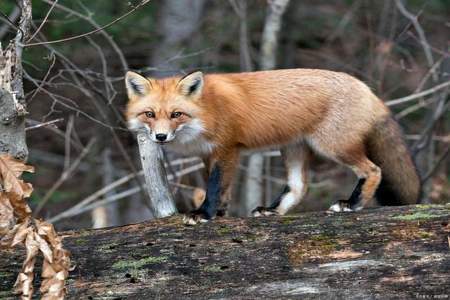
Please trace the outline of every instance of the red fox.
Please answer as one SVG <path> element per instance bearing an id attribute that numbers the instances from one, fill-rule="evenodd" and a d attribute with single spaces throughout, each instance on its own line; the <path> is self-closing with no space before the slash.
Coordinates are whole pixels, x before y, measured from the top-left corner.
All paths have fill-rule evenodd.
<path id="1" fill-rule="evenodd" d="M 131 130 L 149 130 L 152 141 L 184 154 L 194 154 L 209 158 L 210 168 L 206 197 L 202 205 L 187 218 L 186 222 L 191 224 L 210 219 L 216 215 L 218 207 L 224 207 L 237 164 L 240 150 L 276 147 L 280 148 L 287 170 L 287 186 L 280 197 L 269 207 L 257 207 L 253 212 L 254 216 L 278 214 L 283 215 L 300 202 L 307 189 L 307 165 L 310 153 L 313 152 L 349 167 L 360 179 L 348 200 L 340 200 L 329 208 L 334 211 L 352 211 L 362 209 L 375 195 L 381 205 L 417 204 L 420 192 L 420 180 L 407 148 L 402 139 L 398 125 L 392 118 L 388 109 L 379 98 L 375 96 L 367 85 L 348 74 L 316 69 L 287 69 L 283 70 L 204 75 L 198 71 L 185 76 L 160 79 L 146 78 L 132 72 L 126 74 L 126 85 L 129 99 L 126 115 Z"/>

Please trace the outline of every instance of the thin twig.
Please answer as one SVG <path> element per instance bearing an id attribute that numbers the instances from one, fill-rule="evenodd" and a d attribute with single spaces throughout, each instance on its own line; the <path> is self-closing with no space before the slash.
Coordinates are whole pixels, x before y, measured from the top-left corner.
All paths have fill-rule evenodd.
<path id="1" fill-rule="evenodd" d="M 39 123 L 35 125 L 28 127 L 25 128 L 25 131 L 27 131 L 39 128 L 48 126 L 58 122 L 60 122 L 64 120 L 63 118 L 59 118 L 57 119 L 42 123 Z"/>
<path id="2" fill-rule="evenodd" d="M 63 212 L 49 219 L 48 221 L 53 223 L 63 219 L 77 215 L 82 212 L 86 211 L 85 208 L 106 193 L 134 177 L 140 175 L 144 175 L 141 170 L 138 174 L 130 174 L 116 181 L 96 192 L 90 196 L 86 198 L 74 206 Z M 117 194 L 109 198 L 100 201 L 97 203 L 101 203 L 99 206 L 112 202 L 107 200 L 112 198 L 116 201 L 123 198 L 138 192 L 142 189 L 140 187 L 136 187 L 133 189 L 133 193 L 130 194 L 130 190 Z M 205 167 L 203 163 L 200 163 L 176 172 L 176 176 L 183 176 L 201 169 Z M 171 175 L 167 175 L 168 180 L 173 180 L 175 176 Z M 92 209 L 96 207 L 92 206 L 89 208 Z"/>
<path id="3" fill-rule="evenodd" d="M 76 212 L 72 217 L 94 209 L 103 206 L 110 204 L 122 199 L 126 198 L 139 192 L 140 192 L 141 188 L 139 187 L 134 187 L 129 189 L 113 195 L 106 198 L 102 200 L 97 201 L 88 205 L 81 209 Z M 195 190 L 197 188 L 195 187 L 177 183 L 171 182 L 169 182 L 170 185 L 174 185 L 183 188 L 191 190 Z"/>
<path id="4" fill-rule="evenodd" d="M 55 183 L 47 192 L 44 197 L 34 211 L 34 216 L 37 216 L 42 209 L 47 203 L 50 198 L 53 194 L 69 177 L 77 168 L 79 164 L 80 164 L 82 160 L 89 152 L 91 148 L 95 142 L 95 138 L 94 138 L 89 141 L 89 142 L 87 146 L 86 146 L 78 157 L 67 170 L 64 171 L 61 176 Z"/>
<path id="5" fill-rule="evenodd" d="M 24 36 L 24 33 L 21 28 L 16 25 L 13 20 L 10 19 L 10 17 L 1 11 L 0 12 L 0 13 L 6 20 L 10 25 L 21 32 L 22 36 Z M 19 13 L 16 18 L 21 15 L 19 14 L 21 13 Z M 20 8 L 17 10 L 20 12 Z M 13 12 L 14 14 L 14 11 Z"/>
<path id="6" fill-rule="evenodd" d="M 34 33 L 27 41 L 28 42 L 32 41 L 35 37 L 40 31 L 43 27 L 48 19 L 52 11 L 59 0 L 55 0 L 50 8 L 47 13 L 40 25 L 36 30 Z"/>
<path id="7" fill-rule="evenodd" d="M 52 61 L 47 71 L 42 80 L 40 85 L 35 89 L 33 94 L 31 96 L 27 101 L 27 103 L 30 103 L 37 94 L 39 92 L 46 82 L 48 77 L 50 74 L 54 66 L 56 61 L 56 57 L 54 53 L 52 51 L 50 55 L 50 56 L 52 59 Z"/>
<path id="8" fill-rule="evenodd" d="M 71 114 L 67 123 L 65 134 L 65 143 L 64 162 L 64 167 L 63 169 L 64 171 L 68 169 L 70 165 L 71 155 L 71 145 L 70 140 L 71 142 L 72 131 L 74 127 L 74 116 L 72 115 Z"/>
<path id="9" fill-rule="evenodd" d="M 10 14 L 10 15 L 6 21 L 8 22 L 8 24 L 4 24 L 0 29 L 0 40 L 2 40 L 4 36 L 8 33 L 9 29 L 11 26 L 9 23 L 13 22 L 12 23 L 14 28 L 19 29 L 18 27 L 14 25 L 14 23 L 20 15 L 21 14 L 21 10 L 20 7 L 16 6 L 15 6 L 13 11 Z"/>
<path id="10" fill-rule="evenodd" d="M 405 17 L 411 22 L 419 36 L 420 41 L 422 45 L 427 62 L 429 67 L 432 68 L 434 64 L 434 61 L 430 46 L 426 38 L 425 33 L 418 20 L 417 16 L 416 16 L 412 14 L 406 9 L 401 0 L 395 0 L 396 5 L 401 14 Z M 432 73 L 433 80 L 436 82 L 438 81 L 438 76 L 434 69 Z"/>
<path id="11" fill-rule="evenodd" d="M 450 146 L 448 146 L 446 150 L 437 161 L 435 164 L 421 180 L 421 184 L 423 184 L 429 180 L 439 168 L 441 165 L 441 164 L 447 157 L 450 153 Z"/>
<path id="12" fill-rule="evenodd" d="M 436 92 L 448 86 L 450 86 L 450 79 L 449 81 L 442 83 L 424 91 L 417 93 L 404 97 L 391 100 L 390 100 L 384 103 L 388 106 L 392 106 L 400 104 L 411 101 L 415 99 L 423 97 Z"/>
<path id="13" fill-rule="evenodd" d="M 39 45 L 60 43 L 63 42 L 71 41 L 76 39 L 88 36 L 101 31 L 115 24 L 128 16 L 134 12 L 141 7 L 151 1 L 149 0 L 144 0 L 132 9 L 118 18 L 109 23 L 94 30 L 78 35 L 66 38 L 50 41 L 34 43 L 29 43 L 24 45 L 24 47 L 39 46 Z M 54 4 L 54 1 L 50 3 Z"/>
<path id="14" fill-rule="evenodd" d="M 397 121 L 414 112 L 422 108 L 426 107 L 431 104 L 436 102 L 437 101 L 436 97 L 432 97 L 429 99 L 425 100 L 421 100 L 417 103 L 414 105 L 409 106 L 398 113 L 394 114 L 396 115 L 394 116 Z"/>

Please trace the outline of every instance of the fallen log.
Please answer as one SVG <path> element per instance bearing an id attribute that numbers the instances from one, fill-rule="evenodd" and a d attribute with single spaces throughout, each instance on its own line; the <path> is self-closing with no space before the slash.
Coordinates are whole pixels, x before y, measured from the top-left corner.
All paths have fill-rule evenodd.
<path id="1" fill-rule="evenodd" d="M 212 222 L 192 227 L 182 225 L 181 216 L 176 216 L 114 228 L 63 232 L 65 247 L 71 251 L 74 268 L 70 275 L 68 285 L 68 299 L 247 299 L 269 298 L 334 299 L 450 299 L 450 293 L 450 205 L 419 205 L 403 207 L 369 209 L 354 213 L 328 214 L 324 212 L 316 212 L 285 216 L 241 219 L 219 218 Z M 0 299 L 14 299 L 11 290 L 24 257 L 23 251 L 11 250 L 0 250 Z"/>

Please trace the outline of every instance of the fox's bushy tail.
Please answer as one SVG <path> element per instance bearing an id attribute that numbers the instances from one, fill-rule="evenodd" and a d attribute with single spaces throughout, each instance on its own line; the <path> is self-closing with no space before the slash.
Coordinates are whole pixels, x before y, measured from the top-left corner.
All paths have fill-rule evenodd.
<path id="1" fill-rule="evenodd" d="M 368 156 L 375 164 L 381 168 L 382 174 L 382 180 L 376 192 L 377 201 L 382 205 L 401 205 L 414 204 L 418 203 L 421 192 L 421 188 L 420 179 L 408 149 L 404 141 L 398 125 L 390 116 L 376 124 L 368 138 Z"/>

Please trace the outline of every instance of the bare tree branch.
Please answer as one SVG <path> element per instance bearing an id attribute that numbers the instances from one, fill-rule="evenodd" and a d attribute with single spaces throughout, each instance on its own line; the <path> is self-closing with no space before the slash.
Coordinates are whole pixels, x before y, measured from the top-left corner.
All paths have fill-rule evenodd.
<path id="1" fill-rule="evenodd" d="M 76 160 L 72 163 L 72 165 L 63 172 L 60 177 L 47 192 L 34 211 L 34 216 L 37 216 L 42 209 L 47 203 L 50 198 L 54 193 L 70 176 L 77 168 L 78 166 L 81 162 L 84 157 L 90 152 L 91 148 L 95 142 L 94 138 L 89 141 L 89 142 L 85 148 L 80 154 Z"/>
<path id="2" fill-rule="evenodd" d="M 388 106 L 392 106 L 400 104 L 414 100 L 434 93 L 449 86 L 450 86 L 450 80 L 446 82 L 442 83 L 424 91 L 417 93 L 404 97 L 391 100 L 390 100 L 384 103 Z"/>
<path id="3" fill-rule="evenodd" d="M 119 22 L 134 12 L 141 7 L 150 2 L 150 0 L 143 0 L 143 1 L 133 8 L 126 13 L 117 18 L 109 23 L 93 30 L 82 34 L 66 38 L 50 41 L 34 43 L 28 43 L 23 46 L 26 47 L 37 46 L 47 44 L 52 44 L 70 41 L 80 38 L 85 37 L 104 30 L 105 29 Z M 54 2 L 58 2 L 57 1 L 53 2 L 46 0 L 42 0 L 47 3 L 52 4 L 52 7 L 57 6 L 59 6 Z"/>

